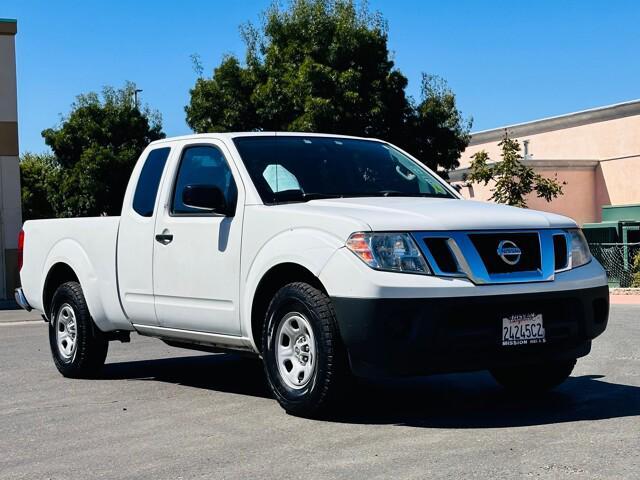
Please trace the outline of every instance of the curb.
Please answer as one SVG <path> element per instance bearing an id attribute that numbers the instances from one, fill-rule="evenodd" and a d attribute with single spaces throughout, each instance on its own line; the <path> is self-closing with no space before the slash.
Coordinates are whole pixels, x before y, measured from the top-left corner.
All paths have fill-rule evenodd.
<path id="1" fill-rule="evenodd" d="M 0 328 L 4 327 L 17 326 L 26 326 L 31 325 L 44 324 L 45 323 L 38 319 L 32 319 L 34 320 L 14 321 L 0 322 Z"/>
<path id="2" fill-rule="evenodd" d="M 640 305 L 640 294 L 610 294 L 610 303 L 613 305 Z"/>

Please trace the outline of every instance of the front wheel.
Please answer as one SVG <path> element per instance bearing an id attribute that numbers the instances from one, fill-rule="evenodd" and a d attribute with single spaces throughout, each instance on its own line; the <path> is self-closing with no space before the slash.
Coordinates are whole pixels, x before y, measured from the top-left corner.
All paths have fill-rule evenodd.
<path id="1" fill-rule="evenodd" d="M 274 297 L 268 309 L 262 337 L 262 348 L 265 371 L 271 391 L 280 404 L 287 412 L 303 416 L 315 416 L 324 410 L 340 393 L 342 383 L 347 374 L 346 362 L 331 300 L 321 291 L 307 283 L 292 283 L 281 288 Z"/>
<path id="2" fill-rule="evenodd" d="M 508 390 L 520 393 L 539 393 L 550 390 L 564 382 L 571 374 L 576 363 L 575 359 L 570 360 L 546 363 L 542 364 L 513 367 L 497 368 L 490 371 L 496 381 Z"/>
<path id="3" fill-rule="evenodd" d="M 49 328 L 49 334 L 50 346 L 54 363 L 61 374 L 66 377 L 77 378 L 83 378 L 96 377 L 103 365 L 108 351 L 108 341 L 103 338 L 92 320 L 80 285 L 76 282 L 67 282 L 58 287 L 53 297 Z"/>

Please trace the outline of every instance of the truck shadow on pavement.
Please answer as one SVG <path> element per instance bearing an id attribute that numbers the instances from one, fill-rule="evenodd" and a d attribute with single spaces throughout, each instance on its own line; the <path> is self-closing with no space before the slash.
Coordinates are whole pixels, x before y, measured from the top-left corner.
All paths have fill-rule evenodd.
<path id="1" fill-rule="evenodd" d="M 105 364 L 101 379 L 114 380 L 140 380 L 164 382 L 228 393 L 234 393 L 266 398 L 270 397 L 261 361 L 256 358 L 247 357 L 231 354 L 211 354 L 157 359 Z"/>
<path id="2" fill-rule="evenodd" d="M 392 424 L 415 427 L 468 429 L 528 426 L 591 420 L 640 416 L 640 387 L 607 382 L 602 375 L 573 376 L 554 391 L 534 397 L 520 397 L 511 395 L 498 386 L 487 372 L 476 372 L 377 382 L 359 381 L 338 409 L 322 419 L 331 422 L 362 424 Z M 139 380 L 165 382 L 193 387 L 265 398 L 270 397 L 260 360 L 230 355 L 204 355 L 106 364 L 102 378 L 110 380 Z"/>
<path id="3" fill-rule="evenodd" d="M 357 423 L 394 424 L 417 427 L 466 429 L 516 427 L 613 418 L 640 416 L 640 387 L 606 382 L 602 376 L 592 375 L 572 377 L 554 391 L 527 397 L 510 394 L 496 384 L 488 372 L 471 373 L 425 377 L 416 379 L 370 384 L 358 395 L 361 399 L 356 410 L 346 411 L 336 421 Z"/>

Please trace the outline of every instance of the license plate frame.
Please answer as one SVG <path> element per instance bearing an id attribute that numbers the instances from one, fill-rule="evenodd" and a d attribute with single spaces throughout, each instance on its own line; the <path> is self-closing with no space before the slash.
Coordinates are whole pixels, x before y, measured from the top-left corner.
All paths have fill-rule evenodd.
<path id="1" fill-rule="evenodd" d="M 505 347 L 546 343 L 546 332 L 544 326 L 543 313 L 530 312 L 526 313 L 513 314 L 502 317 L 501 340 L 501 345 Z"/>

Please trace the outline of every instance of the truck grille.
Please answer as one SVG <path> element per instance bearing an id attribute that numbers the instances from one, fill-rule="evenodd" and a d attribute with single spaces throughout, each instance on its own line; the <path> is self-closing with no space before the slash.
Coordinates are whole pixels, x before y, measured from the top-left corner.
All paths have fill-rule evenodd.
<path id="1" fill-rule="evenodd" d="M 553 237 L 554 254 L 555 264 L 555 269 L 560 270 L 564 269 L 568 267 L 568 244 L 567 240 L 566 235 L 562 234 L 554 234 Z"/>
<path id="2" fill-rule="evenodd" d="M 431 253 L 438 267 L 442 272 L 449 273 L 455 273 L 459 271 L 459 268 L 452 252 L 447 243 L 448 239 L 446 238 L 425 238 L 424 241 L 427 247 Z"/>
<path id="3" fill-rule="evenodd" d="M 567 233 L 560 229 L 542 229 L 544 230 L 448 232 L 444 231 L 430 232 L 418 232 L 413 234 L 434 274 L 438 276 L 467 278 L 477 284 L 511 283 L 549 281 L 554 279 L 555 273 L 566 269 L 570 262 L 570 256 L 567 246 Z"/>
<path id="4" fill-rule="evenodd" d="M 489 274 L 533 271 L 538 270 L 541 266 L 541 261 L 540 242 L 538 233 L 535 232 L 531 233 L 499 233 L 477 234 L 469 234 L 469 237 L 481 257 L 484 264 Z M 518 261 L 513 264 L 507 262 L 500 256 L 499 247 L 502 242 L 511 242 L 506 245 L 514 245 L 521 252 L 519 257 L 513 256 Z"/>

